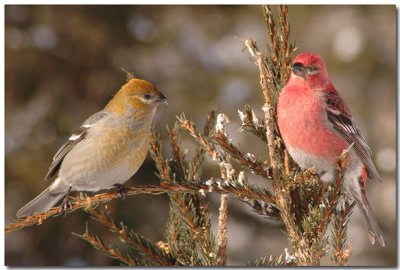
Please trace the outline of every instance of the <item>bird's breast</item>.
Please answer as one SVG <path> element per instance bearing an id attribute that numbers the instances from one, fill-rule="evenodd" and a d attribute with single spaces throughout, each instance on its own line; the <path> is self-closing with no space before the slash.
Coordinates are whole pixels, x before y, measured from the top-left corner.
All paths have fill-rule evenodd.
<path id="1" fill-rule="evenodd" d="M 128 124 L 114 125 L 114 122 L 110 122 L 106 128 L 94 130 L 82 141 L 66 155 L 61 165 L 59 175 L 64 184 L 72 186 L 75 190 L 97 190 L 109 187 L 117 183 L 121 184 L 128 180 L 141 166 L 147 154 L 150 137 L 150 125 L 134 124 L 130 123 Z"/>
<path id="2" fill-rule="evenodd" d="M 105 136 L 101 138 L 100 144 L 104 146 L 98 149 L 98 155 L 104 157 L 103 162 L 105 166 L 110 167 L 119 166 L 124 163 L 128 164 L 127 169 L 134 172 L 139 168 L 146 156 L 148 150 L 150 134 L 150 127 L 139 125 L 132 126 L 126 126 L 118 131 L 114 130 L 109 130 Z"/>
<path id="3" fill-rule="evenodd" d="M 288 90 L 280 95 L 277 108 L 278 120 L 279 129 L 284 142 L 289 147 L 294 147 L 317 156 L 336 157 L 348 146 L 347 142 L 335 131 L 328 121 L 326 112 L 325 103 L 321 96 L 317 93 L 301 93 Z"/>

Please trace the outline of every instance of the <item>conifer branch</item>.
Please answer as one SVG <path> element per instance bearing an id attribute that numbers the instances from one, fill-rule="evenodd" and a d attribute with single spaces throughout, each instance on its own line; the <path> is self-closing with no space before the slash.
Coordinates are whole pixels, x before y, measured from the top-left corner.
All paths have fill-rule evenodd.
<path id="1" fill-rule="evenodd" d="M 284 255 L 282 254 L 279 256 L 274 258 L 272 255 L 268 257 L 264 257 L 257 259 L 253 262 L 248 262 L 247 266 L 254 267 L 271 267 L 294 266 L 294 258 L 288 251 L 286 247 L 284 253 Z"/>
<path id="2" fill-rule="evenodd" d="M 204 189 L 202 193 L 184 193 L 180 192 L 174 193 L 169 193 L 170 201 L 170 209 L 166 235 L 171 253 L 175 255 L 178 262 L 185 265 L 215 265 L 215 256 L 210 256 L 214 247 L 213 238 L 211 231 L 210 220 L 208 216 L 208 204 L 205 200 L 204 195 Z M 173 178 L 169 177 L 164 183 L 188 183 L 190 175 L 200 175 L 201 166 L 204 159 L 204 150 L 200 147 L 192 161 L 185 161 L 185 156 L 180 146 L 177 125 L 172 129 L 168 129 L 172 151 L 172 157 L 165 159 L 160 151 L 154 156 L 158 156 L 160 160 L 167 160 L 166 165 L 170 167 L 170 172 L 172 172 Z M 213 121 L 214 115 L 212 111 L 209 115 L 205 128 L 203 136 L 206 137 L 209 135 L 210 126 Z M 152 142 L 154 146 L 158 142 Z M 157 168 L 163 168 L 160 164 Z M 179 179 L 179 175 L 184 178 Z"/>
<path id="3" fill-rule="evenodd" d="M 125 226 L 122 221 L 118 226 L 114 221 L 107 210 L 108 209 L 102 210 L 99 208 L 94 208 L 90 207 L 84 210 L 90 214 L 92 218 L 105 226 L 108 230 L 117 235 L 123 244 L 126 244 L 132 247 L 143 256 L 143 260 L 150 260 L 155 265 L 173 266 L 176 264 L 176 260 L 169 254 L 162 249 L 155 245 L 154 245 L 142 236 L 136 233 L 132 230 Z"/>
<path id="4" fill-rule="evenodd" d="M 81 208 L 119 239 L 123 247 L 105 242 L 87 228 L 83 234 L 75 234 L 106 254 L 125 265 L 208 266 L 221 266 L 227 264 L 227 245 L 228 195 L 232 195 L 252 207 L 255 212 L 263 216 L 284 222 L 291 247 L 278 257 L 264 257 L 248 263 L 252 266 L 319 266 L 323 257 L 327 255 L 328 245 L 332 247 L 332 264 L 339 266 L 346 265 L 351 255 L 351 246 L 347 244 L 347 223 L 356 202 L 348 203 L 343 187 L 343 177 L 347 162 L 347 150 L 338 160 L 334 183 L 329 185 L 320 181 L 320 176 L 313 169 L 301 170 L 292 162 L 280 136 L 276 118 L 276 109 L 277 97 L 289 78 L 291 58 L 296 47 L 289 40 L 288 6 L 280 5 L 276 16 L 269 5 L 263 7 L 267 35 L 270 40 L 266 53 L 261 53 L 255 41 L 250 37 L 245 40 L 245 44 L 258 70 L 261 88 L 264 99 L 264 119 L 259 119 L 250 106 L 246 105 L 244 112 L 238 111 L 241 120 L 240 131 L 244 130 L 253 134 L 264 142 L 268 151 L 268 161 L 262 162 L 253 154 L 243 151 L 233 143 L 226 131 L 227 116 L 210 111 L 202 133 L 183 113 L 172 128 L 167 127 L 171 152 L 169 156 L 164 155 L 159 135 L 152 129 L 150 153 L 156 165 L 160 185 L 133 185 L 127 188 L 126 196 L 141 194 L 156 195 L 167 194 L 169 198 L 169 213 L 165 236 L 166 241 L 154 244 L 122 223 L 116 223 L 107 210 L 98 206 L 121 196 L 118 191 L 111 191 L 89 196 L 83 193 L 70 197 L 71 207 L 66 214 L 71 213 Z M 64 214 L 62 207 L 54 207 L 46 212 L 26 217 L 5 226 L 5 232 L 11 232 L 29 226 L 42 224 L 46 219 Z M 206 194 L 211 192 L 221 194 L 216 240 L 211 229 L 210 212 Z M 267 189 L 247 182 L 244 171 L 236 174 L 231 161 L 236 161 L 242 168 L 267 180 L 273 180 L 274 188 L 273 192 Z M 221 168 L 220 178 L 201 179 L 201 173 L 206 153 Z M 190 160 L 187 149 L 182 148 L 180 135 L 181 130 L 190 133 L 197 145 Z M 332 237 L 326 236 L 328 226 L 333 219 Z M 338 210 L 339 200 L 343 198 L 343 206 Z"/>
<path id="5" fill-rule="evenodd" d="M 285 5 L 281 5 L 279 6 L 280 18 L 280 27 L 282 30 L 282 44 L 283 42 L 282 54 L 283 54 L 281 71 L 282 77 L 282 81 L 281 88 L 283 88 L 284 84 L 289 80 L 291 61 L 291 56 L 295 49 L 295 46 L 290 43 L 289 40 L 289 36 L 290 32 L 288 18 L 288 7 Z"/>
<path id="6" fill-rule="evenodd" d="M 154 128 L 152 128 L 151 138 L 150 143 L 150 154 L 153 159 L 155 162 L 158 173 L 157 175 L 160 179 L 162 181 L 171 181 L 170 176 L 170 170 L 168 165 L 163 156 L 162 151 L 161 143 L 160 141 L 159 134 L 155 132 Z"/>
<path id="7" fill-rule="evenodd" d="M 320 184 L 307 188 L 311 183 L 305 174 L 301 174 L 302 181 L 298 182 L 290 177 L 290 164 L 289 157 L 279 137 L 276 121 L 275 106 L 278 94 L 285 84 L 289 77 L 291 56 L 295 49 L 289 42 L 288 10 L 286 6 L 279 6 L 279 21 L 277 22 L 270 7 L 264 6 L 264 19 L 267 29 L 267 33 L 271 44 L 268 48 L 268 56 L 266 57 L 261 53 L 256 44 L 250 37 L 245 40 L 245 45 L 253 58 L 259 72 L 261 86 L 265 102 L 264 106 L 266 134 L 268 150 L 275 186 L 275 197 L 282 219 L 286 226 L 293 251 L 296 265 L 304 266 L 319 265 L 321 258 L 326 254 L 326 240 L 324 236 L 334 208 L 341 193 L 340 191 L 342 183 L 338 180 L 333 190 L 326 195 L 321 192 Z M 342 179 L 341 169 L 339 170 L 337 179 Z M 327 206 L 321 208 L 326 200 Z"/>
<path id="8" fill-rule="evenodd" d="M 272 180 L 272 170 L 259 161 L 257 161 L 255 156 L 250 153 L 244 153 L 239 150 L 236 146 L 231 143 L 227 137 L 222 134 L 218 133 L 212 136 L 212 140 L 231 155 L 235 160 L 241 164 L 243 168 L 250 169 L 251 172 L 264 177 L 264 178 Z"/>
<path id="9" fill-rule="evenodd" d="M 72 234 L 81 238 L 88 242 L 90 244 L 97 249 L 101 250 L 104 253 L 108 256 L 114 259 L 116 259 L 127 266 L 144 265 L 144 263 L 143 262 L 139 262 L 132 258 L 132 256 L 127 253 L 125 254 L 116 247 L 110 244 L 105 243 L 105 241 L 100 239 L 99 237 L 89 231 L 87 224 L 86 225 L 86 230 L 84 234 L 80 235 L 81 234 L 72 233 Z"/>
<path id="10" fill-rule="evenodd" d="M 244 130 L 248 131 L 252 133 L 256 136 L 260 138 L 263 142 L 267 143 L 267 141 L 265 123 L 263 119 L 259 119 L 255 113 L 251 108 L 249 105 L 245 105 L 245 109 L 243 113 L 241 110 L 237 110 L 242 123 L 241 124 L 240 131 Z"/>
<path id="11" fill-rule="evenodd" d="M 343 180 L 345 169 L 347 165 L 348 159 L 347 154 L 346 149 L 339 159 L 337 163 L 335 182 L 333 187 L 333 191 L 327 196 L 327 202 L 328 202 L 326 207 L 324 207 L 325 211 L 323 211 L 323 217 L 321 222 L 317 228 L 318 235 L 324 235 L 333 213 L 337 206 L 339 199 L 343 194 L 342 188 L 343 184 Z"/>
<path id="12" fill-rule="evenodd" d="M 348 243 L 346 243 L 347 239 L 347 224 L 349 220 L 351 214 L 356 202 L 349 203 L 345 198 L 343 198 L 344 202 L 340 210 L 335 210 L 334 220 L 332 230 L 332 236 L 331 245 L 333 249 L 333 253 L 332 260 L 333 264 L 337 266 L 346 266 L 348 260 L 351 255 L 351 245 Z"/>
<path id="13" fill-rule="evenodd" d="M 177 168 L 178 176 L 176 179 L 178 179 L 183 182 L 187 180 L 186 165 L 184 159 L 185 159 L 185 155 L 186 154 L 182 153 L 181 148 L 179 142 L 180 140 L 177 133 L 177 125 L 175 124 L 174 128 L 170 129 L 167 125 L 167 131 L 169 135 L 170 139 L 170 143 L 172 148 L 174 159 Z"/>
<path id="14" fill-rule="evenodd" d="M 285 175 L 288 176 L 289 176 L 290 172 L 290 159 L 288 151 L 285 148 L 284 153 L 284 163 Z"/>
<path id="15" fill-rule="evenodd" d="M 278 70 L 280 66 L 279 60 L 280 48 L 280 41 L 278 33 L 277 33 L 279 30 L 276 26 L 275 20 L 270 6 L 269 5 L 265 5 L 263 6 L 264 16 L 264 21 L 265 25 L 267 28 L 267 34 L 271 43 L 271 49 L 270 47 L 271 55 L 271 59 L 272 63 L 271 67 L 277 67 Z M 271 77 L 275 78 L 278 74 L 274 72 Z"/>
<path id="16" fill-rule="evenodd" d="M 274 143 L 275 139 L 275 121 L 273 115 L 274 109 L 271 95 L 271 91 L 270 87 L 267 82 L 270 79 L 267 77 L 270 73 L 261 53 L 260 52 L 255 42 L 249 37 L 245 40 L 245 44 L 254 59 L 254 63 L 258 68 L 260 76 L 260 83 L 263 92 L 265 103 L 263 107 L 263 110 L 265 114 L 266 136 L 267 138 L 268 151 L 272 170 L 272 174 L 276 184 L 279 186 L 280 180 L 280 172 L 275 153 L 275 147 Z"/>
<path id="17" fill-rule="evenodd" d="M 220 146 L 226 151 L 244 167 L 249 169 L 253 172 L 266 178 L 271 179 L 271 170 L 253 157 L 253 155 L 243 154 L 238 148 L 228 141 L 227 137 L 219 133 L 211 135 L 211 140 L 202 135 L 198 130 L 193 122 L 188 120 L 183 117 L 179 117 L 178 120 L 182 128 L 188 131 L 190 134 L 209 155 L 215 160 L 219 162 L 223 162 L 223 159 L 218 152 L 217 152 L 213 143 L 214 142 Z"/>
<path id="18" fill-rule="evenodd" d="M 217 249 L 216 253 L 217 257 L 217 265 L 225 265 L 227 256 L 227 244 L 228 240 L 227 238 L 228 230 L 227 226 L 228 212 L 228 197 L 226 194 L 222 194 L 220 198 L 220 202 L 218 222 L 217 243 Z M 222 156 L 223 161 L 219 163 L 221 174 L 221 178 L 228 182 L 236 180 L 235 171 L 233 167 L 230 162 L 230 155 L 222 151 Z M 226 125 L 229 121 L 227 117 L 223 114 L 219 114 L 217 117 L 216 130 L 216 134 L 226 138 L 227 134 Z"/>
<path id="19" fill-rule="evenodd" d="M 290 206 L 292 202 L 290 197 L 285 191 L 281 191 L 276 194 L 276 201 L 278 206 L 279 204 L 281 211 L 281 215 L 282 219 L 286 226 L 288 234 L 289 239 L 291 242 L 292 249 L 294 250 L 295 263 L 299 266 L 308 266 L 315 265 L 314 260 L 312 255 L 309 251 L 309 246 L 306 242 L 302 235 L 301 231 L 300 231 L 290 210 L 291 208 Z"/>
<path id="20" fill-rule="evenodd" d="M 210 140 L 200 133 L 196 126 L 193 122 L 186 119 L 185 115 L 181 115 L 183 116 L 177 117 L 179 123 L 181 127 L 182 128 L 188 131 L 189 133 L 199 144 L 212 158 L 212 159 L 222 163 L 223 160 L 219 154 L 216 150 L 214 146 L 210 141 L 208 141 Z"/>
<path id="21" fill-rule="evenodd" d="M 222 266 L 226 264 L 227 254 L 227 244 L 228 240 L 227 236 L 228 232 L 227 224 L 228 214 L 228 197 L 226 194 L 222 194 L 220 200 L 219 214 L 218 223 L 217 244 L 217 253 L 216 251 L 217 259 L 217 265 Z"/>
<path id="22" fill-rule="evenodd" d="M 197 153 L 193 160 L 189 165 L 189 175 L 188 179 L 197 179 L 201 176 L 199 174 L 204 160 L 205 150 L 199 144 L 197 151 Z M 204 126 L 203 135 L 205 137 L 209 137 L 212 129 L 214 125 L 216 116 L 215 111 L 211 111 L 208 115 L 206 122 Z"/>
<path id="23" fill-rule="evenodd" d="M 223 179 L 213 178 L 206 181 L 195 181 L 184 184 L 179 184 L 167 182 L 166 183 L 162 182 L 160 186 L 152 185 L 134 185 L 127 187 L 127 191 L 126 196 L 129 196 L 141 194 L 158 195 L 168 193 L 174 193 L 179 192 L 196 194 L 202 194 L 206 192 L 215 192 L 223 194 L 232 194 L 240 198 L 247 197 L 251 197 L 261 201 L 272 202 L 273 200 L 272 196 L 268 190 L 252 185 L 244 186 L 237 183 L 225 183 Z M 99 204 L 108 202 L 109 201 L 120 197 L 119 191 L 109 191 L 109 192 L 97 194 L 92 196 L 88 196 L 81 192 L 77 197 L 70 197 L 71 207 L 68 211 L 68 214 L 73 212 L 81 208 L 95 207 Z M 21 229 L 29 226 L 42 224 L 46 219 L 64 214 L 62 207 L 54 207 L 46 212 L 28 216 L 24 219 L 20 219 L 5 226 L 5 232 L 7 233 Z"/>
<path id="24" fill-rule="evenodd" d="M 277 207 L 275 203 L 267 203 L 264 201 L 257 200 L 252 198 L 244 197 L 246 198 L 238 198 L 242 201 L 247 204 L 251 207 L 253 211 L 260 215 L 265 217 L 266 218 L 278 221 L 282 220 L 281 216 L 281 212 L 279 208 Z"/>

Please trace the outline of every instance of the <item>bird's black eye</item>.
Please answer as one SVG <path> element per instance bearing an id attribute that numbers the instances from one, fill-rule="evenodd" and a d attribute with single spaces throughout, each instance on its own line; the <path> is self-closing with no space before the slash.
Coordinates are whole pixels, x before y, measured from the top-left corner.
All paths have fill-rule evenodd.
<path id="1" fill-rule="evenodd" d="M 297 62 L 292 65 L 292 70 L 294 74 L 300 77 L 305 78 L 305 72 L 306 70 L 303 64 L 299 62 Z"/>
<path id="2" fill-rule="evenodd" d="M 151 99 L 151 95 L 149 94 L 144 94 L 144 98 L 147 100 Z"/>
<path id="3" fill-rule="evenodd" d="M 304 67 L 304 65 L 302 63 L 298 62 L 297 62 L 293 64 L 292 69 L 300 69 Z"/>
<path id="4" fill-rule="evenodd" d="M 319 72 L 319 67 L 315 66 L 309 66 L 307 72 L 308 74 L 313 75 L 318 74 Z"/>

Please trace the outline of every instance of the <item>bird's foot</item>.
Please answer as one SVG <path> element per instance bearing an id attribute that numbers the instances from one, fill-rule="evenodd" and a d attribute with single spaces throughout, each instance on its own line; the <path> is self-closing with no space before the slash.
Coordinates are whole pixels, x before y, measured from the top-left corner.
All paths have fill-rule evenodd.
<path id="1" fill-rule="evenodd" d="M 322 171 L 318 173 L 318 177 L 320 178 L 324 176 L 326 173 L 326 171 Z"/>
<path id="2" fill-rule="evenodd" d="M 61 208 L 64 213 L 64 217 L 69 213 L 72 208 L 72 205 L 70 201 L 69 196 L 71 192 L 71 188 L 73 187 L 70 187 L 67 194 L 66 195 L 63 200 L 61 204 Z"/>
<path id="3" fill-rule="evenodd" d="M 114 185 L 117 189 L 119 196 L 124 200 L 127 193 L 128 193 L 129 189 L 123 185 L 121 184 L 114 184 Z"/>

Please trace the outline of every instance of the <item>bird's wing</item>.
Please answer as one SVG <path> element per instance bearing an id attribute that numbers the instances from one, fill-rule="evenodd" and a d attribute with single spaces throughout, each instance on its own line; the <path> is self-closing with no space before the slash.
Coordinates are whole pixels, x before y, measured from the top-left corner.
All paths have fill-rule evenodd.
<path id="1" fill-rule="evenodd" d="M 53 157 L 53 161 L 45 178 L 47 180 L 54 176 L 57 172 L 64 158 L 68 152 L 72 149 L 80 142 L 85 139 L 88 130 L 100 120 L 104 118 L 108 113 L 104 111 L 99 111 L 88 118 L 80 127 L 76 132 L 72 134 L 68 140 L 64 143 Z"/>
<path id="2" fill-rule="evenodd" d="M 350 144 L 354 143 L 353 147 L 355 151 L 364 164 L 368 172 L 368 176 L 372 179 L 375 179 L 381 182 L 381 178 L 374 165 L 371 158 L 372 153 L 363 136 L 353 121 L 350 112 L 348 108 L 336 90 L 332 87 L 329 91 L 327 91 L 325 96 L 327 116 L 330 123 L 331 123 L 335 130 L 339 132 L 346 140 Z"/>

